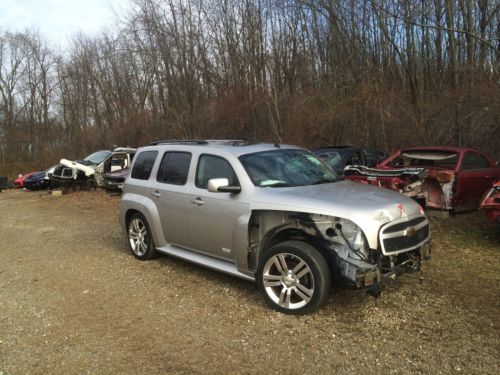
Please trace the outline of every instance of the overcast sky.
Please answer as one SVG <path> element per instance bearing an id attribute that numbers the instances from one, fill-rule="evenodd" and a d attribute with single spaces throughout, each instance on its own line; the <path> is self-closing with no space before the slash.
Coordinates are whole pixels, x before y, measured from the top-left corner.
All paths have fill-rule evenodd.
<path id="1" fill-rule="evenodd" d="M 55 46 L 66 47 L 71 36 L 80 31 L 86 34 L 94 35 L 104 28 L 113 26 L 116 21 L 115 11 L 122 13 L 129 8 L 130 1 L 126 0 L 0 0 L 0 32 L 11 31 L 38 30 Z"/>

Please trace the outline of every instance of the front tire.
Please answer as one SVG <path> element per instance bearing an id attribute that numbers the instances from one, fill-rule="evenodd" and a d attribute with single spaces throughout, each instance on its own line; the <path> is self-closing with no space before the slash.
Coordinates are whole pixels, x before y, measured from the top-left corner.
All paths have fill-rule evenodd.
<path id="1" fill-rule="evenodd" d="M 325 301 L 330 291 L 331 277 L 327 263 L 323 256 L 313 247 L 306 243 L 298 241 L 286 241 L 273 246 L 264 254 L 257 271 L 257 283 L 267 303 L 276 310 L 288 314 L 300 315 L 310 313 L 319 308 Z"/>
<path id="2" fill-rule="evenodd" d="M 142 214 L 137 212 L 132 215 L 128 221 L 127 230 L 130 249 L 135 257 L 140 260 L 148 260 L 154 258 L 156 254 L 155 246 L 149 226 L 148 222 Z"/>

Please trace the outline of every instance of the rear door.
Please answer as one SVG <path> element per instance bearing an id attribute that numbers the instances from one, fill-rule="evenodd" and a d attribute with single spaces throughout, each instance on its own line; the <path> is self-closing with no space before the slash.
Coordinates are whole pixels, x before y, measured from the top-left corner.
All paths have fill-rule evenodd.
<path id="1" fill-rule="evenodd" d="M 473 210 L 478 208 L 480 200 L 484 194 L 492 185 L 496 178 L 498 178 L 498 169 L 494 166 L 483 156 L 473 151 L 469 151 L 464 154 L 456 177 L 455 204 L 455 210 L 460 211 Z"/>
<path id="2" fill-rule="evenodd" d="M 187 180 L 192 157 L 191 152 L 175 151 L 168 151 L 163 154 L 156 177 L 151 185 L 151 190 L 152 198 L 157 206 L 161 224 L 164 236 L 167 242 L 173 244 L 184 247 L 189 247 L 189 242 L 187 228 L 187 213 L 189 202 L 189 197 Z"/>

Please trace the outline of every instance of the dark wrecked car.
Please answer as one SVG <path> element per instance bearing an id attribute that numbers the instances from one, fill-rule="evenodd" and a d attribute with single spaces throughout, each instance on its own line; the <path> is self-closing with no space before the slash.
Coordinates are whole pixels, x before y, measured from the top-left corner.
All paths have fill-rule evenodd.
<path id="1" fill-rule="evenodd" d="M 345 168 L 350 165 L 358 165 L 370 167 L 374 167 L 379 162 L 388 156 L 385 152 L 375 149 L 366 147 L 348 146 L 329 146 L 319 148 L 313 151 L 316 155 L 332 168 L 337 174 L 342 174 Z"/>
<path id="2" fill-rule="evenodd" d="M 477 151 L 469 148 L 447 147 L 419 147 L 399 150 L 373 168 L 361 166 L 347 166 L 344 172 L 346 178 L 354 181 L 386 188 L 397 191 L 417 200 L 428 208 L 458 212 L 477 209 L 482 196 L 492 185 L 494 181 L 500 179 L 500 168 L 489 158 Z"/>
<path id="3" fill-rule="evenodd" d="M 8 181 L 8 180 L 7 176 L 0 176 L 0 192 L 3 189 L 10 189 L 12 187 L 12 183 Z"/>
<path id="4" fill-rule="evenodd" d="M 122 169 L 112 172 L 106 173 L 104 178 L 105 182 L 105 188 L 108 190 L 121 190 L 124 182 L 129 172 L 129 168 L 125 168 L 127 169 Z"/>
<path id="5" fill-rule="evenodd" d="M 59 186 L 77 186 L 86 190 L 98 187 L 105 187 L 104 177 L 106 173 L 115 171 L 121 169 L 128 168 L 135 153 L 135 149 L 119 147 L 112 150 L 114 151 L 104 150 L 98 151 L 88 156 L 84 159 L 80 161 L 72 161 L 65 159 L 61 159 L 60 163 L 49 177 L 52 183 Z"/>
<path id="6" fill-rule="evenodd" d="M 43 171 L 37 172 L 32 174 L 24 180 L 24 188 L 32 190 L 39 190 L 44 189 L 52 187 L 51 186 L 49 175 L 51 173 L 55 170 L 56 166 L 53 166 Z"/>
<path id="7" fill-rule="evenodd" d="M 497 181 L 490 190 L 486 193 L 481 202 L 480 208 L 485 210 L 488 218 L 491 222 L 496 223 L 500 225 L 500 181 Z"/>

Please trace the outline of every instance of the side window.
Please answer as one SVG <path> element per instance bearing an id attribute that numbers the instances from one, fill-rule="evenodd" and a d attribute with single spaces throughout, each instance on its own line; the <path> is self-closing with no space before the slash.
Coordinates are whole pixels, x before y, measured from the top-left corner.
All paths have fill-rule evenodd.
<path id="1" fill-rule="evenodd" d="M 472 152 L 467 152 L 464 156 L 461 169 L 464 170 L 471 170 L 488 168 L 491 166 L 490 165 L 487 159 L 476 153 Z"/>
<path id="2" fill-rule="evenodd" d="M 191 158 L 191 154 L 186 152 L 168 152 L 164 154 L 160 165 L 157 176 L 157 181 L 163 183 L 178 185 L 185 185 L 187 180 Z"/>
<path id="3" fill-rule="evenodd" d="M 330 167 L 335 168 L 333 169 L 337 168 L 341 165 L 342 159 L 342 158 L 340 154 L 334 151 L 330 151 L 326 152 L 321 152 L 321 153 L 317 155 L 320 159 L 327 163 Z"/>
<path id="4" fill-rule="evenodd" d="M 196 186 L 203 189 L 206 189 L 208 184 L 208 180 L 215 178 L 228 178 L 230 186 L 238 186 L 239 184 L 237 177 L 233 169 L 227 160 L 220 157 L 209 155 L 201 155 L 199 159 L 198 164 L 196 175 Z"/>
<path id="5" fill-rule="evenodd" d="M 376 164 L 384 158 L 385 158 L 385 153 L 382 152 L 378 150 L 372 149 L 364 149 L 365 159 L 366 157 L 366 163 L 368 167 L 372 167 L 376 166 Z"/>
<path id="6" fill-rule="evenodd" d="M 345 164 L 346 166 L 351 165 L 362 165 L 363 163 L 363 159 L 361 153 L 362 152 L 356 151 L 354 154 L 349 157 Z"/>
<path id="7" fill-rule="evenodd" d="M 133 168 L 131 174 L 131 178 L 143 180 L 148 180 L 150 176 L 152 169 L 158 153 L 157 151 L 145 151 L 140 153 L 136 156 L 136 160 Z"/>

